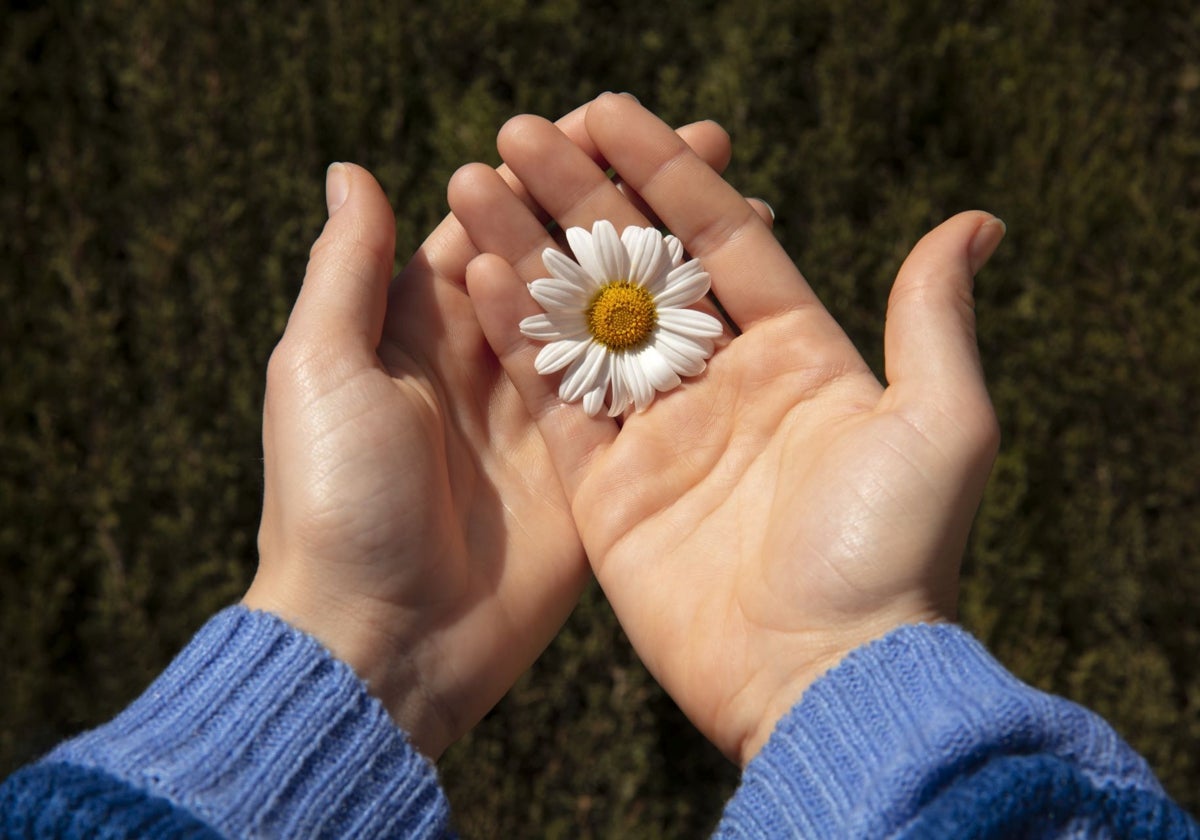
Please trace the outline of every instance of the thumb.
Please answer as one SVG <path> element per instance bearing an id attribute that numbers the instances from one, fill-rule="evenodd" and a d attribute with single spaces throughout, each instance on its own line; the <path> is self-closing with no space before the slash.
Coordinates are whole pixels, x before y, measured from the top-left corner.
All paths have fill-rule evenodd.
<path id="1" fill-rule="evenodd" d="M 1003 221 L 979 210 L 956 215 L 923 237 L 902 265 L 889 299 L 885 333 L 886 374 L 889 386 L 930 394 L 948 394 L 987 399 L 977 342 L 973 289 L 974 278 L 1002 240 L 1006 230 Z"/>
<path id="2" fill-rule="evenodd" d="M 286 334 L 294 339 L 307 340 L 347 350 L 356 345 L 373 355 L 380 340 L 386 307 L 387 291 L 393 270 L 395 243 L 395 218 L 385 195 L 372 175 L 366 170 L 353 164 L 333 163 L 326 173 L 326 190 L 329 219 L 312 249 L 302 288 L 288 323 Z"/>

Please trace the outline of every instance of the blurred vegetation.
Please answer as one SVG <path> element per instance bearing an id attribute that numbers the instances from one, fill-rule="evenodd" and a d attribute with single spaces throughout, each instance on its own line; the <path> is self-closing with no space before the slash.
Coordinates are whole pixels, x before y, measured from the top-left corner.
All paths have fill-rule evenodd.
<path id="1" fill-rule="evenodd" d="M 1176 1 L 727 0 L 583 3 L 578 0 L 355 0 L 302 2 L 86 1 L 5 4 L 0 19 L 0 774 L 71 733 L 105 719 L 136 695 L 211 612 L 238 597 L 253 570 L 261 482 L 260 411 L 266 358 L 283 327 L 323 214 L 323 171 L 329 160 L 357 160 L 375 171 L 397 208 L 401 260 L 445 212 L 444 182 L 461 162 L 494 159 L 494 131 L 514 112 L 558 115 L 602 90 L 628 90 L 674 123 L 712 116 L 731 131 L 736 154 L 728 178 L 779 211 L 778 235 L 871 361 L 881 369 L 880 327 L 889 285 L 904 254 L 926 229 L 956 211 L 979 205 L 1005 218 L 1011 234 L 978 282 L 981 344 L 1006 440 L 966 558 L 961 618 L 1021 677 L 1098 709 L 1150 760 L 1170 791 L 1193 811 L 1200 806 L 1200 386 L 1200 4 Z M 737 774 L 691 729 L 638 663 L 594 589 L 543 660 L 441 765 L 459 826 L 467 836 L 694 837 L 711 828 Z"/>

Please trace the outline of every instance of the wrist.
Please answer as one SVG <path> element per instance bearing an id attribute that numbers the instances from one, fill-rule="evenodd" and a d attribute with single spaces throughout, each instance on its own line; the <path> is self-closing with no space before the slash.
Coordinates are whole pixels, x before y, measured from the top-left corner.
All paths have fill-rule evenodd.
<path id="1" fill-rule="evenodd" d="M 315 639 L 267 613 L 231 606 L 211 618 L 147 690 L 114 719 L 58 746 L 47 760 L 101 771 L 106 775 L 200 817 L 223 837 L 253 836 L 269 825 L 281 837 L 309 836 L 315 826 L 353 822 L 355 836 L 388 836 L 411 819 L 445 826 L 449 808 L 438 786 L 435 769 L 392 724 L 376 699 L 369 697 L 344 663 L 333 661 Z"/>
<path id="2" fill-rule="evenodd" d="M 260 571 L 242 599 L 242 605 L 249 609 L 270 613 L 319 642 L 336 658 L 350 667 L 366 687 L 367 692 L 379 700 L 397 726 L 406 733 L 415 747 L 428 758 L 435 761 L 453 740 L 452 725 L 433 691 L 424 684 L 416 655 L 400 633 L 388 629 L 397 623 L 383 616 L 377 603 L 350 603 L 314 593 L 305 587 L 286 586 L 264 578 Z"/>
<path id="3" fill-rule="evenodd" d="M 809 637 L 795 646 L 795 654 L 789 657 L 784 651 L 776 650 L 771 658 L 771 668 L 762 676 L 760 691 L 748 695 L 746 705 L 754 710 L 746 716 L 748 722 L 738 743 L 734 760 L 743 768 L 758 754 L 770 739 L 780 720 L 798 704 L 812 685 L 838 666 L 853 652 L 888 635 L 903 626 L 923 624 L 932 625 L 953 622 L 953 617 L 937 610 L 925 610 L 877 615 L 822 634 L 820 640 Z M 790 668 L 785 665 L 789 660 L 798 664 Z"/>

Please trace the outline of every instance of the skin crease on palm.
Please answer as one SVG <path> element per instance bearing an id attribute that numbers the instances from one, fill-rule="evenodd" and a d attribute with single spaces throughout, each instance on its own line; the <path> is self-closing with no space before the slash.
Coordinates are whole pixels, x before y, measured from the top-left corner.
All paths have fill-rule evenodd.
<path id="1" fill-rule="evenodd" d="M 468 270 L 468 286 L 485 333 L 543 433 L 594 572 L 635 648 L 646 665 L 700 730 L 735 762 L 747 763 L 810 683 L 852 649 L 902 624 L 954 618 L 960 557 L 998 445 L 997 423 L 984 384 L 974 333 L 973 278 L 1003 237 L 1003 224 L 983 211 L 958 214 L 925 237 L 903 264 L 890 298 L 885 336 L 887 387 L 879 382 L 759 217 L 745 201 L 656 118 L 627 97 L 605 96 L 589 107 L 585 127 L 605 159 L 712 275 L 713 290 L 741 334 L 730 332 L 704 372 L 622 422 L 587 417 L 579 405 L 562 405 L 556 397 L 557 377 L 538 377 L 532 363 L 540 345 L 521 336 L 516 324 L 539 310 L 522 285 L 542 274 L 540 251 L 554 243 L 496 175 L 479 165 L 461 170 L 450 185 L 451 205 L 482 253 Z M 547 122 L 528 116 L 511 121 L 498 138 L 502 157 L 535 199 L 565 227 L 608 218 L 619 228 L 645 222 L 639 211 L 603 182 L 606 175 Z"/>
<path id="2" fill-rule="evenodd" d="M 301 293 L 268 369 L 264 422 L 265 487 L 258 572 L 242 603 L 275 613 L 317 638 L 355 669 L 421 751 L 435 759 L 492 707 L 549 643 L 573 608 L 590 574 L 566 501 L 541 436 L 482 334 L 465 289 L 466 266 L 479 253 L 453 215 L 440 225 L 393 280 L 395 218 L 379 186 L 365 170 L 347 163 L 330 168 L 330 219 L 313 249 Z M 718 171 L 730 160 L 729 136 L 712 122 L 682 128 L 678 134 Z M 589 162 L 599 157 L 584 124 L 586 106 L 560 120 L 561 133 Z M 506 169 L 495 175 L 527 218 L 546 218 Z"/>

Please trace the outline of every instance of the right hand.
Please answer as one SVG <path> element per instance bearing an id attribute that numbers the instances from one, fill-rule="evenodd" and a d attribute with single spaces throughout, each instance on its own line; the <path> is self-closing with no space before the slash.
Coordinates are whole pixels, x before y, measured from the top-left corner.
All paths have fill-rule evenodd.
<path id="1" fill-rule="evenodd" d="M 1003 236 L 1003 225 L 985 212 L 961 213 L 924 237 L 903 265 L 892 291 L 885 334 L 887 386 L 881 385 L 752 207 L 661 122 L 627 98 L 608 96 L 593 102 L 585 121 L 599 153 L 712 274 L 712 289 L 735 325 L 703 373 L 619 423 L 559 401 L 556 377 L 536 375 L 533 360 L 541 345 L 521 336 L 519 320 L 540 310 L 523 285 L 544 274 L 539 254 L 554 243 L 522 216 L 522 207 L 501 190 L 476 188 L 483 173 L 469 170 L 451 183 L 451 206 L 481 250 L 504 256 L 481 256 L 467 273 L 470 292 L 485 333 L 541 430 L 566 493 L 589 560 L 626 633 L 648 668 L 702 732 L 733 760 L 744 765 L 761 749 L 775 725 L 814 680 L 852 649 L 905 623 L 949 620 L 954 617 L 960 557 L 998 445 L 998 426 L 984 384 L 974 331 L 972 280 Z M 567 227 L 607 217 L 619 229 L 646 223 L 639 211 L 603 185 L 604 174 L 560 136 L 530 129 L 527 122 L 506 128 L 501 154 L 537 202 Z"/>

